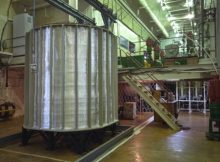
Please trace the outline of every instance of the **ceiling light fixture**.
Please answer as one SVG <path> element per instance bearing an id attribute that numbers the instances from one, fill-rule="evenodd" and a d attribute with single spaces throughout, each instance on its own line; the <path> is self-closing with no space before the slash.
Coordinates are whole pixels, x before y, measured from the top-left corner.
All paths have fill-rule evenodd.
<path id="1" fill-rule="evenodd" d="M 171 16 L 170 15 L 167 19 L 169 20 L 167 21 L 172 21 L 176 19 L 175 17 Z"/>
<path id="2" fill-rule="evenodd" d="M 180 37 L 180 33 L 178 31 L 175 35 L 176 37 Z"/>
<path id="3" fill-rule="evenodd" d="M 163 11 L 171 9 L 171 7 L 166 5 L 163 5 L 162 8 Z"/>
<path id="4" fill-rule="evenodd" d="M 161 0 L 157 0 L 158 3 L 161 3 Z"/>
<path id="5" fill-rule="evenodd" d="M 165 11 L 166 10 L 166 6 L 164 6 L 166 5 L 162 6 L 162 10 Z"/>
<path id="6" fill-rule="evenodd" d="M 174 21 L 173 20 L 170 24 L 172 25 L 170 26 L 175 26 L 176 22 Z"/>
<path id="7" fill-rule="evenodd" d="M 184 18 L 191 19 L 193 19 L 195 15 L 191 13 L 187 14 Z"/>
<path id="8" fill-rule="evenodd" d="M 184 7 L 193 7 L 193 0 L 186 0 L 186 4 L 185 2 Z"/>

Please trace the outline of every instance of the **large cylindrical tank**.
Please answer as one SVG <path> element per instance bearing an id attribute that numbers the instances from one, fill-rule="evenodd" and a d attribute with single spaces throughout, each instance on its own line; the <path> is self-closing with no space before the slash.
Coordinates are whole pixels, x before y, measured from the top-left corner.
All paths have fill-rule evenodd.
<path id="1" fill-rule="evenodd" d="M 52 25 L 39 28 L 34 30 L 34 37 L 33 31 L 28 34 L 26 39 L 27 43 L 26 56 L 25 110 L 24 121 L 24 128 L 29 129 L 61 132 L 89 130 L 102 128 L 110 125 L 118 121 L 117 112 L 117 38 L 110 32 L 102 28 L 79 25 Z M 32 47 L 35 43 L 35 48 Z"/>

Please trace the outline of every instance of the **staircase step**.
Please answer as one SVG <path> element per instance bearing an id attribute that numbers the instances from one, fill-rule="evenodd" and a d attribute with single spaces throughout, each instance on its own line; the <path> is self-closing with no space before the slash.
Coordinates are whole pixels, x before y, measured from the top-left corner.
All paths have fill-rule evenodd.
<path id="1" fill-rule="evenodd" d="M 150 91 L 149 91 L 137 80 L 132 77 L 127 76 L 123 76 L 124 80 L 127 81 L 130 86 L 134 88 L 137 93 L 151 106 L 154 111 L 158 113 L 158 114 L 171 128 L 175 130 L 179 130 L 180 128 L 176 123 L 175 117 L 169 112 L 166 109 L 156 98 L 154 98 Z"/>
<path id="2" fill-rule="evenodd" d="M 148 92 L 146 88 L 143 89 L 144 92 Z"/>

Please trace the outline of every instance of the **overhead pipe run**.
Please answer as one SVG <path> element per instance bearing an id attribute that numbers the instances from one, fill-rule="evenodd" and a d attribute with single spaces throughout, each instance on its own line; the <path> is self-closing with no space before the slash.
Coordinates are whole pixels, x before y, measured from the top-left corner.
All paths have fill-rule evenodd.
<path id="1" fill-rule="evenodd" d="M 145 0 L 139 0 L 139 1 L 142 5 L 142 6 L 146 7 L 145 8 L 149 13 L 158 26 L 166 37 L 169 37 L 169 35 L 163 24 L 161 23 L 153 12 L 150 8 Z"/>
<path id="2" fill-rule="evenodd" d="M 84 0 L 91 5 L 96 9 L 101 12 L 104 23 L 106 28 L 108 28 L 112 23 L 116 23 L 117 17 L 114 13 L 113 15 L 113 11 L 108 8 L 103 4 L 97 0 Z"/>

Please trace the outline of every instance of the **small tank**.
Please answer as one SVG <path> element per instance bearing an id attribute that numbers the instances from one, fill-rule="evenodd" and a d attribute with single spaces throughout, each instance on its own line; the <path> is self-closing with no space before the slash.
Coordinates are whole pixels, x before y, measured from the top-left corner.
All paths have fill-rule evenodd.
<path id="1" fill-rule="evenodd" d="M 82 25 L 51 25 L 38 28 L 27 34 L 26 60 L 25 79 L 25 106 L 24 123 L 23 127 L 26 129 L 37 130 L 61 132 L 69 132 L 98 129 L 111 125 L 118 121 L 117 108 L 117 38 L 110 32 L 102 28 Z"/>

